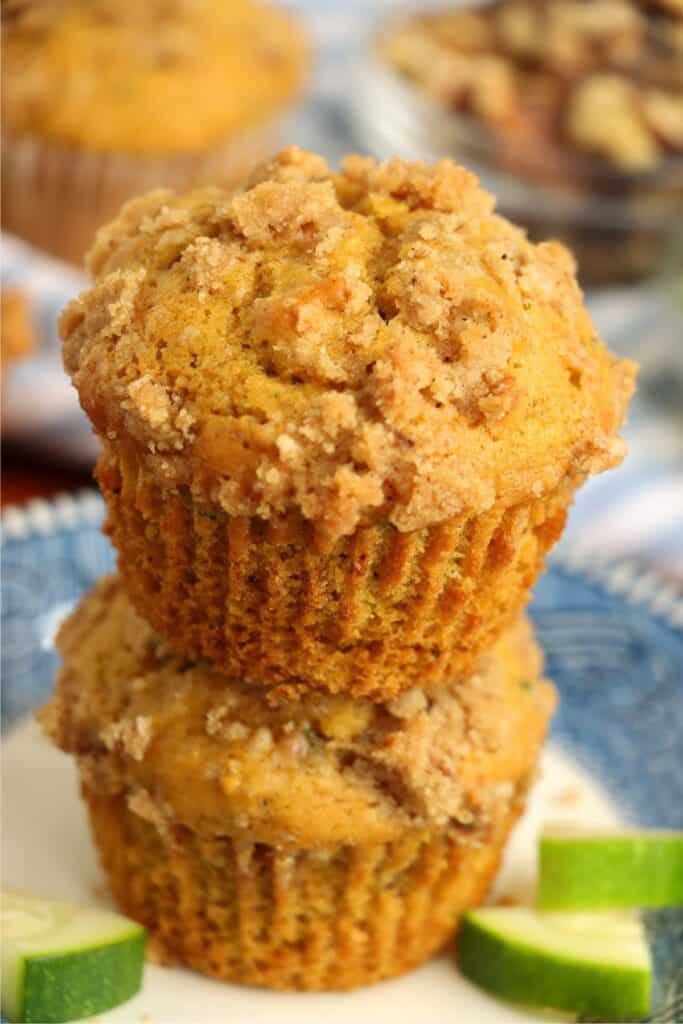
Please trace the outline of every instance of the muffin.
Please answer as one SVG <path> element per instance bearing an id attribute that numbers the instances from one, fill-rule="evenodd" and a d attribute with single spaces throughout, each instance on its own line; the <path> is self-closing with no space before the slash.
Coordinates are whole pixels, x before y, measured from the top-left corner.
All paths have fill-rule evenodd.
<path id="1" fill-rule="evenodd" d="M 50 0 L 41 3 L 13 0 L 3 7 L 3 119 L 2 202 L 4 227 L 62 258 L 80 263 L 97 227 L 116 213 L 124 199 L 158 185 L 185 188 L 199 181 L 239 182 L 254 160 L 273 150 L 276 122 L 301 86 L 307 58 L 299 26 L 285 13 L 249 0 Z"/>
<path id="2" fill-rule="evenodd" d="M 36 347 L 36 337 L 31 315 L 28 297 L 21 289 L 14 287 L 3 288 L 0 292 L 0 365 L 3 369 L 30 356 Z"/>
<path id="3" fill-rule="evenodd" d="M 520 181 L 529 187 L 523 214 L 528 225 L 540 238 L 560 234 L 575 250 L 583 280 L 592 283 L 631 279 L 652 270 L 661 256 L 672 221 L 683 214 L 683 7 L 675 0 L 499 0 L 489 4 L 476 3 L 400 19 L 382 31 L 378 44 L 383 62 L 439 108 L 456 113 L 450 131 L 456 154 L 511 177 L 501 185 L 513 209 L 520 206 Z"/>
<path id="4" fill-rule="evenodd" d="M 493 200 L 467 171 L 448 162 L 431 166 L 349 157 L 337 175 L 316 155 L 290 148 L 255 170 L 243 191 L 200 189 L 182 197 L 159 191 L 128 203 L 116 220 L 100 231 L 88 261 L 95 284 L 68 307 L 61 320 L 65 364 L 105 449 L 97 473 L 108 507 L 108 531 L 118 551 L 120 571 L 135 607 L 178 651 L 212 660 L 227 674 L 264 686 L 287 700 L 314 688 L 378 699 L 464 674 L 525 605 L 547 549 L 560 535 L 574 490 L 590 475 L 620 463 L 625 447 L 616 434 L 633 388 L 634 364 L 614 359 L 596 336 L 576 283 L 572 258 L 558 243 L 530 244 L 522 232 L 493 213 Z"/>
<path id="5" fill-rule="evenodd" d="M 553 686 L 540 678 L 541 658 L 528 624 L 518 620 L 468 678 L 430 690 L 413 688 L 387 704 L 316 693 L 290 706 L 270 706 L 262 690 L 219 675 L 211 665 L 177 657 L 133 610 L 118 578 L 103 580 L 62 628 L 58 642 L 64 661 L 53 698 L 40 714 L 45 733 L 60 747 L 75 756 L 96 843 L 118 905 L 149 929 L 158 959 L 182 963 L 217 978 L 283 989 L 345 989 L 397 975 L 423 962 L 452 936 L 462 912 L 483 900 L 498 865 L 506 837 L 522 809 L 555 701 Z"/>

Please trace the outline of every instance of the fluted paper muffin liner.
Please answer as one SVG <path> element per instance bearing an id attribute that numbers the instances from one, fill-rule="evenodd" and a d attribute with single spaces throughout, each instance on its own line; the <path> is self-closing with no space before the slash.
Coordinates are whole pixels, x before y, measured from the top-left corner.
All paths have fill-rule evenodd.
<path id="1" fill-rule="evenodd" d="M 277 690 L 276 697 L 291 699 L 314 688 L 383 700 L 417 684 L 422 686 L 463 675 L 525 606 L 547 551 L 561 533 L 576 482 L 564 485 L 550 496 L 504 508 L 496 506 L 481 516 L 454 518 L 432 527 L 404 534 L 388 524 L 361 527 L 326 552 L 316 548 L 312 526 L 301 519 L 284 527 L 253 517 L 230 517 L 217 505 L 193 499 L 188 489 L 165 492 L 141 473 L 134 461 L 119 462 L 103 457 L 97 473 L 108 507 L 107 531 L 118 551 L 119 568 L 129 595 L 139 613 L 178 650 L 190 656 L 206 657 L 225 673 Z"/>
<path id="2" fill-rule="evenodd" d="M 209 183 L 232 187 L 241 181 L 253 163 L 276 149 L 279 136 L 277 122 L 269 122 L 261 127 L 201 154 L 176 154 L 149 157 L 81 150 L 61 146 L 30 137 L 3 137 L 2 174 L 2 227 L 61 259 L 80 264 L 99 227 L 113 217 L 124 202 L 133 196 L 161 186 L 181 191 L 197 183 Z"/>
<path id="3" fill-rule="evenodd" d="M 148 928 L 156 958 L 167 963 L 181 963 L 219 979 L 279 989 L 349 989 L 398 975 L 419 965 L 443 946 L 457 928 L 461 913 L 483 901 L 499 863 L 507 836 L 522 808 L 523 796 L 519 796 L 478 845 L 468 845 L 460 833 L 411 831 L 392 843 L 338 847 L 326 850 L 289 849 L 219 837 L 210 840 L 181 827 L 165 835 L 126 807 L 125 797 L 97 794 L 84 788 L 94 838 L 118 906 Z"/>

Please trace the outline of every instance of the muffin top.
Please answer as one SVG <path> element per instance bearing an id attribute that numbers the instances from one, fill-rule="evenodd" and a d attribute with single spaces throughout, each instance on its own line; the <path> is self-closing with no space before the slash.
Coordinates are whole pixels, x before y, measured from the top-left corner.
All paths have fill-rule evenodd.
<path id="1" fill-rule="evenodd" d="M 487 130 L 499 161 L 513 169 L 532 171 L 543 177 L 562 177 L 574 186 L 585 176 L 596 187 L 603 176 L 613 183 L 616 175 L 651 174 L 683 151 L 683 4 L 678 0 L 498 0 L 490 4 L 478 3 L 402 19 L 380 39 L 381 55 L 395 70 L 441 104 L 465 114 Z"/>
<path id="2" fill-rule="evenodd" d="M 116 576 L 99 584 L 62 628 L 57 643 L 64 659 L 53 699 L 41 712 L 43 727 L 59 747 L 78 756 L 88 786 L 98 791 L 126 794 L 130 808 L 167 830 L 181 824 L 205 835 L 237 835 L 257 841 L 308 846 L 391 840 L 409 828 L 456 828 L 475 839 L 529 781 L 555 701 L 553 686 L 539 678 L 542 660 L 527 623 L 520 621 L 479 664 L 471 677 L 427 691 L 414 688 L 384 705 L 341 697 L 311 696 L 295 704 L 271 706 L 260 690 L 218 675 L 208 663 L 186 661 L 171 652 L 134 611 Z"/>
<path id="3" fill-rule="evenodd" d="M 116 220 L 100 230 L 88 260 L 95 284 L 68 307 L 61 320 L 65 362 L 85 409 L 110 450 L 133 454 L 162 486 L 189 485 L 195 493 L 221 504 L 228 514 L 273 518 L 295 509 L 331 539 L 352 532 L 358 523 L 381 519 L 407 531 L 442 521 L 451 516 L 545 495 L 567 477 L 578 480 L 619 463 L 625 447 L 616 434 L 633 388 L 634 364 L 616 360 L 597 337 L 576 282 L 573 257 L 557 242 L 532 245 L 521 230 L 493 212 L 494 202 L 472 174 L 448 161 L 429 165 L 348 157 L 335 175 L 320 157 L 291 147 L 255 170 L 244 189 L 231 194 L 211 187 L 180 196 L 161 190 L 127 203 Z"/>
<path id="4" fill-rule="evenodd" d="M 217 144 L 269 118 L 300 87 L 305 63 L 305 46 L 299 26 L 283 12 L 246 0 L 44 0 L 40 3 L 18 1 L 3 7 L 3 99 L 5 128 L 12 134 L 33 136 L 64 145 L 99 151 L 144 154 L 194 153 Z"/>

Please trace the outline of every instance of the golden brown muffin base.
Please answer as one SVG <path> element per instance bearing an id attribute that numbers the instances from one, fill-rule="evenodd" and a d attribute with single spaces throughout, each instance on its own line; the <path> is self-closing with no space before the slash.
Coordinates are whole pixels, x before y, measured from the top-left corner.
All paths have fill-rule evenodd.
<path id="1" fill-rule="evenodd" d="M 550 496 L 509 507 L 494 507 L 486 514 L 451 519 L 438 525 L 404 534 L 388 524 L 362 527 L 324 552 L 315 547 L 312 527 L 302 520 L 288 524 L 286 536 L 276 525 L 257 518 L 229 517 L 218 505 L 193 500 L 187 488 L 168 493 L 146 482 L 142 485 L 134 463 L 118 464 L 104 456 L 96 472 L 109 509 L 106 529 L 119 553 L 118 563 L 128 594 L 139 613 L 181 653 L 210 659 L 219 670 L 245 681 L 270 687 L 275 699 L 294 699 L 314 689 L 382 700 L 416 685 L 425 686 L 465 674 L 526 605 L 546 553 L 561 534 L 576 482 L 564 485 Z"/>
<path id="2" fill-rule="evenodd" d="M 325 853 L 240 843 L 226 837 L 205 839 L 187 830 L 176 829 L 165 841 L 153 826 L 129 811 L 122 796 L 103 796 L 84 789 L 94 835 L 117 905 L 149 929 L 155 954 L 162 962 L 183 964 L 222 980 L 286 990 L 348 989 L 380 981 L 415 968 L 440 949 L 456 930 L 461 914 L 483 901 L 499 864 L 506 838 L 523 807 L 523 797 L 514 802 L 506 817 L 495 824 L 483 845 L 465 845 L 446 830 L 430 834 L 414 830 L 395 842 L 371 846 L 342 846 Z"/>
<path id="3" fill-rule="evenodd" d="M 81 265 L 99 227 L 114 216 L 125 201 L 138 194 L 160 186 L 182 191 L 195 184 L 211 181 L 230 188 L 239 184 L 255 161 L 263 158 L 277 146 L 278 136 L 275 124 L 269 123 L 206 153 L 152 157 L 92 152 L 65 147 L 33 138 L 4 136 L 2 148 L 2 227 L 62 260 Z"/>

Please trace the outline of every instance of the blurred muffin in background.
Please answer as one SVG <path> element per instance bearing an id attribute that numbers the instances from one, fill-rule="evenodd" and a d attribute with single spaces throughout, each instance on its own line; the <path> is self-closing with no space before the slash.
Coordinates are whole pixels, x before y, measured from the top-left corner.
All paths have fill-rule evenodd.
<path id="1" fill-rule="evenodd" d="M 3 372 L 10 365 L 27 357 L 33 352 L 36 344 L 36 337 L 34 328 L 31 318 L 29 302 L 27 296 L 18 288 L 2 288 L 0 295 L 0 313 L 1 365 Z"/>
<path id="2" fill-rule="evenodd" d="M 537 223 L 538 203 L 532 192 L 525 218 L 537 235 L 557 234 L 575 248 L 584 281 L 635 276 L 651 267 L 659 246 L 658 234 L 634 230 L 627 239 L 615 229 L 630 219 L 647 225 L 659 203 L 665 208 L 660 225 L 683 210 L 683 5 L 677 0 L 499 0 L 492 4 L 480 4 L 416 16 L 401 21 L 379 41 L 383 60 L 424 94 L 462 119 L 460 158 L 483 161 L 498 170 L 528 182 L 550 187 L 567 203 L 568 217 L 585 221 L 585 231 L 568 231 L 560 215 L 554 224 L 552 207 Z M 611 212 L 613 230 L 591 231 L 591 220 L 597 225 L 601 212 Z M 581 200 L 595 205 L 587 210 Z"/>
<path id="3" fill-rule="evenodd" d="M 121 573 L 137 610 L 179 650 L 208 657 L 228 673 L 294 695 L 315 688 L 385 699 L 404 689 L 466 672 L 524 606 L 547 551 L 560 535 L 575 491 L 588 476 L 619 464 L 626 448 L 618 434 L 634 384 L 634 365 L 614 358 L 597 337 L 575 279 L 573 259 L 559 243 L 531 244 L 521 230 L 494 213 L 494 200 L 463 167 L 348 157 L 336 175 L 319 156 L 291 147 L 255 169 L 244 187 L 232 193 L 205 187 L 181 196 L 160 190 L 130 201 L 112 223 L 100 229 L 87 261 L 94 285 L 68 306 L 61 321 L 65 365 L 105 450 L 97 470 Z"/>
<path id="4" fill-rule="evenodd" d="M 132 195 L 160 185 L 182 188 L 204 179 L 234 185 L 254 159 L 272 150 L 278 117 L 301 88 L 308 57 L 302 30 L 289 15 L 251 0 L 98 0 L 11 0 L 3 5 L 3 129 L 2 184 L 3 226 L 56 255 L 79 263 L 97 228 Z"/>
<path id="5" fill-rule="evenodd" d="M 217 978 L 282 989 L 347 989 L 402 973 L 434 954 L 455 931 L 462 912 L 483 900 L 498 866 L 509 831 L 523 809 L 555 702 L 555 688 L 541 677 L 541 656 L 529 625 L 520 619 L 479 662 L 475 674 L 428 691 L 419 687 L 386 704 L 316 694 L 294 705 L 271 706 L 262 691 L 221 675 L 209 664 L 178 656 L 135 614 L 117 577 L 100 582 L 61 629 L 58 642 L 63 661 L 54 696 L 40 714 L 44 730 L 56 745 L 75 756 L 95 840 L 118 905 L 149 928 L 158 955 L 166 962 L 178 961 Z"/>

